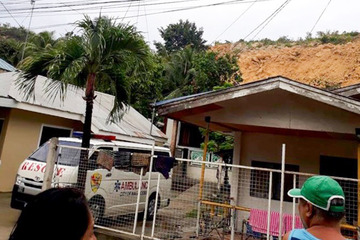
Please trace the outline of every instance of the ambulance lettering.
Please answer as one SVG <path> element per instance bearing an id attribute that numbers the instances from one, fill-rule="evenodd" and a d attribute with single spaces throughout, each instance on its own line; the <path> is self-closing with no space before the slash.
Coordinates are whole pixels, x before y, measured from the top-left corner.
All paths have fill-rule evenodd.
<path id="1" fill-rule="evenodd" d="M 139 190 L 138 181 L 121 181 L 117 180 L 114 185 L 114 192 L 119 192 L 130 191 Z M 141 190 L 147 189 L 148 183 L 147 181 L 143 181 L 141 185 Z M 143 191 L 141 191 L 141 194 L 143 194 Z M 136 191 L 135 194 L 137 194 Z"/>
<path id="2" fill-rule="evenodd" d="M 31 164 L 28 162 L 24 162 L 21 167 L 20 169 L 23 170 L 27 171 L 38 172 L 45 173 L 46 165 L 47 164 L 35 163 L 31 163 Z M 56 175 L 60 177 L 62 177 L 66 169 L 61 167 L 56 169 Z"/>

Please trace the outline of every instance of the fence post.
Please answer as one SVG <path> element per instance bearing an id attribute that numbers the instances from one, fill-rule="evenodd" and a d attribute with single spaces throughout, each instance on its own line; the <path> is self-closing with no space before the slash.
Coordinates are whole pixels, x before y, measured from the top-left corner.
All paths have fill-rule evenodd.
<path id="1" fill-rule="evenodd" d="M 357 234 L 357 239 L 360 239 L 360 206 L 360 173 L 360 143 L 358 143 L 357 152 L 357 164 L 358 170 L 357 168 L 358 178 L 357 195 L 357 228 L 358 229 Z"/>
<path id="2" fill-rule="evenodd" d="M 158 198 L 159 193 L 160 177 L 160 173 L 158 173 L 157 185 L 156 196 L 155 201 L 154 216 L 153 220 L 152 229 L 151 237 L 153 238 L 154 234 L 156 219 L 157 212 Z"/>
<path id="3" fill-rule="evenodd" d="M 281 180 L 280 203 L 279 220 L 279 240 L 283 239 L 282 238 L 282 234 L 283 218 L 282 220 L 283 212 L 283 206 L 284 184 L 285 166 L 285 155 L 286 145 L 284 144 L 282 144 L 282 155 L 281 172 Z"/>
<path id="4" fill-rule="evenodd" d="M 56 152 L 58 143 L 58 139 L 54 137 L 50 139 L 49 144 L 49 149 L 47 155 L 46 162 L 46 166 L 44 175 L 43 180 L 42 191 L 44 191 L 50 188 L 51 188 L 51 184 L 52 182 L 54 169 L 56 158 Z"/>
<path id="5" fill-rule="evenodd" d="M 135 234 L 137 225 L 138 213 L 138 212 L 140 201 L 141 190 L 142 184 L 143 167 L 142 166 L 140 173 L 140 177 L 138 186 L 139 186 L 138 188 L 138 192 L 136 208 L 134 220 L 133 233 L 134 234 Z"/>
<path id="6" fill-rule="evenodd" d="M 271 239 L 270 238 L 270 229 L 271 213 L 271 208 L 272 192 L 272 177 L 273 173 L 274 172 L 270 171 L 269 178 L 269 183 L 268 198 L 268 202 L 267 219 L 267 240 Z"/>
<path id="7" fill-rule="evenodd" d="M 238 204 L 238 191 L 239 185 L 240 179 L 239 181 L 240 175 L 240 169 L 237 167 L 232 167 L 232 172 L 230 182 L 230 193 L 231 205 L 237 206 Z M 241 145 L 241 141 L 242 133 L 240 132 L 235 132 L 234 137 L 234 142 L 233 161 L 233 165 L 240 165 Z M 234 216 L 233 214 L 234 222 L 234 231 L 236 231 L 239 226 L 237 225 L 239 224 L 237 220 L 237 212 L 238 211 L 234 210 Z"/>
<path id="8" fill-rule="evenodd" d="M 197 215 L 196 232 L 197 238 L 199 235 L 199 230 L 200 222 L 199 224 L 200 218 L 201 205 L 203 190 L 204 179 L 205 171 L 205 166 L 207 151 L 207 147 L 209 139 L 209 129 L 210 117 L 205 117 L 205 120 L 207 124 L 205 138 L 204 144 L 202 164 L 201 169 L 201 173 L 199 187 L 198 204 Z"/>
<path id="9" fill-rule="evenodd" d="M 295 229 L 295 223 L 296 219 L 295 216 L 296 202 L 295 204 L 296 199 L 294 198 L 293 197 L 293 202 L 292 217 L 292 230 Z M 298 187 L 296 185 L 296 176 L 294 173 L 293 178 L 293 188 L 294 188 Z"/>
<path id="10" fill-rule="evenodd" d="M 143 222 L 142 230 L 141 235 L 141 240 L 145 239 L 144 238 L 146 224 L 147 214 L 149 199 L 150 187 L 151 183 L 151 179 L 153 164 L 154 153 L 155 143 L 153 143 L 152 146 L 150 162 L 148 181 L 147 190 L 145 205 L 144 215 Z"/>

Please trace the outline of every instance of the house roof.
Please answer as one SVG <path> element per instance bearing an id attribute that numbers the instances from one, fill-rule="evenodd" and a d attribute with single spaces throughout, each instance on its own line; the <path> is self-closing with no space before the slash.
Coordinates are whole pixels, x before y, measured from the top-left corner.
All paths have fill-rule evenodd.
<path id="1" fill-rule="evenodd" d="M 359 95 L 360 95 L 360 83 L 356 84 L 341 88 L 337 89 L 336 88 L 333 92 L 344 96 L 351 97 L 355 97 Z"/>
<path id="2" fill-rule="evenodd" d="M 63 102 L 58 96 L 54 98 L 50 98 L 45 92 L 47 78 L 42 76 L 37 77 L 35 86 L 34 99 L 26 99 L 23 94 L 16 88 L 15 82 L 19 73 L 0 73 L 0 106 L 25 110 L 74 120 L 78 120 L 84 122 L 85 102 L 82 97 L 84 96 L 84 89 L 76 87 L 72 85 L 68 85 L 65 98 Z M 133 108 L 129 106 L 124 113 L 122 120 L 116 124 L 106 122 L 112 108 L 114 100 L 114 96 L 99 92 L 95 92 L 96 98 L 94 101 L 92 124 L 92 132 L 99 134 L 108 134 L 115 135 L 120 140 L 147 143 L 151 144 L 155 141 L 166 142 L 166 136 L 159 129 L 154 126 L 152 128 L 152 133 L 150 136 L 150 129 L 151 123 L 143 116 Z"/>
<path id="3" fill-rule="evenodd" d="M 159 114 L 171 118 L 204 127 L 206 127 L 205 119 L 206 115 L 211 117 L 210 129 L 217 131 L 253 131 L 274 133 L 295 134 L 299 134 L 311 136 L 320 136 L 339 134 L 347 134 L 340 137 L 353 137 L 354 129 L 360 125 L 360 102 L 348 97 L 332 92 L 310 86 L 281 76 L 278 76 L 217 91 L 213 91 L 202 94 L 197 94 L 165 101 L 159 102 L 155 104 Z"/>
<path id="4" fill-rule="evenodd" d="M 234 98 L 255 94 L 261 92 L 279 88 L 300 95 L 349 111 L 360 114 L 360 102 L 348 97 L 342 95 L 338 93 L 325 90 L 295 81 L 291 79 L 279 76 L 269 78 L 256 81 L 225 89 L 213 91 L 181 97 L 158 102 L 154 105 L 158 110 L 160 115 L 164 115 L 173 111 L 178 108 L 189 109 L 196 105 L 196 106 L 205 105 L 210 103 L 214 103 L 218 101 L 223 101 Z"/>
<path id="5" fill-rule="evenodd" d="M 16 70 L 16 68 L 2 59 L 0 57 L 0 69 L 7 70 L 5 71 L 11 72 L 15 72 Z"/>

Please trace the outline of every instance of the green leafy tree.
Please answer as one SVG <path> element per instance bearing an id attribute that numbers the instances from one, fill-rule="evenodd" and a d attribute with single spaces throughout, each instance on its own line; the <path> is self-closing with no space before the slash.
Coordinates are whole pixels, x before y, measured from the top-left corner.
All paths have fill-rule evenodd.
<path id="1" fill-rule="evenodd" d="M 172 54 L 170 58 L 165 67 L 165 79 L 163 87 L 163 93 L 165 94 L 165 98 L 169 99 L 193 93 L 193 81 L 197 72 L 194 68 L 194 58 L 196 54 L 194 50 L 190 47 L 186 47 L 184 50 L 176 52 L 177 53 Z"/>
<path id="2" fill-rule="evenodd" d="M 195 85 L 196 85 L 195 90 L 196 93 L 201 92 L 214 90 L 216 88 L 230 87 L 236 85 L 242 81 L 240 70 L 238 66 L 236 57 L 229 55 L 220 56 L 214 52 L 208 51 L 197 54 L 194 60 L 194 68 L 196 72 Z"/>
<path id="3" fill-rule="evenodd" d="M 230 87 L 237 84 L 242 81 L 241 74 L 238 66 L 236 57 L 228 55 L 220 56 L 216 53 L 208 51 L 196 52 L 191 47 L 187 47 L 183 50 L 172 54 L 165 68 L 165 78 L 163 88 L 163 92 L 167 99 L 203 92 L 226 87 Z"/>
<path id="4" fill-rule="evenodd" d="M 35 54 L 36 52 L 40 52 L 47 48 L 49 48 L 53 46 L 56 42 L 54 35 L 54 32 L 45 31 L 43 32 L 38 33 L 40 34 L 35 34 L 30 37 L 25 49 L 25 56 L 27 56 Z"/>
<path id="5" fill-rule="evenodd" d="M 13 27 L 8 24 L 4 24 L 0 25 L 0 39 L 13 39 L 17 41 L 25 41 L 27 31 L 24 27 L 16 28 L 18 27 Z M 31 32 L 30 31 L 30 35 L 32 35 L 35 33 Z"/>
<path id="6" fill-rule="evenodd" d="M 20 57 L 21 48 L 21 44 L 17 41 L 14 39 L 8 38 L 10 39 L 4 39 L 0 40 L 0 58 L 4 60 L 14 66 L 16 66 L 20 60 L 21 56 Z"/>
<path id="7" fill-rule="evenodd" d="M 209 135 L 209 139 L 207 147 L 209 152 L 213 152 L 214 153 L 226 150 L 230 150 L 233 149 L 234 145 L 234 140 L 233 136 L 227 135 L 217 132 L 210 132 Z M 204 137 L 206 133 L 206 129 L 200 128 L 200 132 Z M 201 142 L 201 148 L 203 149 L 205 145 L 204 141 L 202 144 Z"/>
<path id="8" fill-rule="evenodd" d="M 207 48 L 205 44 L 207 42 L 202 38 L 203 32 L 202 28 L 198 29 L 195 24 L 190 22 L 187 20 L 185 21 L 181 20 L 177 23 L 168 25 L 166 28 L 161 28 L 159 29 L 161 37 L 162 37 L 165 43 L 164 45 L 158 42 L 155 42 L 155 45 L 159 53 L 163 53 L 165 52 L 172 53 L 177 51 L 182 50 L 187 46 L 190 46 L 197 51 L 206 50 Z"/>
<path id="9" fill-rule="evenodd" d="M 35 82 L 37 75 L 43 75 L 55 80 L 49 82 L 47 88 L 49 96 L 54 97 L 58 95 L 63 98 L 68 84 L 73 84 L 77 86 L 86 88 L 84 99 L 86 102 L 85 121 L 83 127 L 83 132 L 82 147 L 88 148 L 90 143 L 91 131 L 91 125 L 95 86 L 98 91 L 109 93 L 115 96 L 115 101 L 108 120 L 115 122 L 120 120 L 125 109 L 130 100 L 130 89 L 131 85 L 130 81 L 138 74 L 138 70 L 147 66 L 150 51 L 143 38 L 132 26 L 127 26 L 117 23 L 111 19 L 104 17 L 100 17 L 95 20 L 91 20 L 87 15 L 84 20 L 78 22 L 77 25 L 82 32 L 82 36 L 70 36 L 59 41 L 52 47 L 45 48 L 43 51 L 27 57 L 21 64 L 22 73 L 21 73 L 18 84 L 19 89 L 29 97 L 33 96 Z M 88 167 L 87 154 L 82 154 L 80 161 L 78 177 L 78 184 L 80 188 L 84 188 L 86 173 Z"/>
<path id="10" fill-rule="evenodd" d="M 158 55 L 153 54 L 150 59 L 149 65 L 152 66 L 142 72 L 142 78 L 136 78 L 132 81 L 131 90 L 131 96 L 130 105 L 138 111 L 147 118 L 152 118 L 152 110 L 151 105 L 157 100 L 162 99 L 162 90 L 164 78 L 164 74 L 165 64 L 164 59 Z"/>

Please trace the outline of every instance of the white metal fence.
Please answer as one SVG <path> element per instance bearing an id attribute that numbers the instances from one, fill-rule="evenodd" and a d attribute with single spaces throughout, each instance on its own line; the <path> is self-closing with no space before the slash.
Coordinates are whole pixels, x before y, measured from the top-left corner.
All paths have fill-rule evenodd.
<path id="1" fill-rule="evenodd" d="M 297 216 L 297 208 L 295 200 L 287 197 L 286 192 L 292 187 L 300 187 L 311 174 L 273 169 L 228 164 L 216 162 L 208 162 L 202 177 L 201 170 L 203 162 L 186 159 L 177 158 L 173 168 L 169 173 L 171 176 L 168 180 L 162 172 L 154 167 L 158 157 L 155 152 L 153 147 L 151 152 L 142 152 L 138 157 L 138 162 L 135 167 L 131 161 L 133 153 L 105 149 L 88 151 L 88 162 L 86 166 L 85 194 L 88 198 L 90 207 L 93 212 L 97 227 L 119 233 L 140 238 L 155 239 L 261 239 L 280 238 L 283 233 L 301 225 Z M 54 179 L 55 185 L 60 187 L 73 186 L 76 181 L 81 150 L 79 147 L 59 146 L 59 156 L 56 162 L 55 175 Z M 343 222 L 343 234 L 350 238 L 357 238 L 358 212 L 358 179 L 335 178 L 343 187 L 346 197 L 346 216 Z"/>

